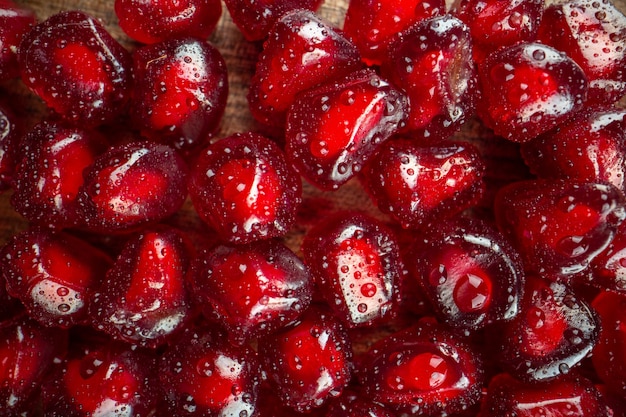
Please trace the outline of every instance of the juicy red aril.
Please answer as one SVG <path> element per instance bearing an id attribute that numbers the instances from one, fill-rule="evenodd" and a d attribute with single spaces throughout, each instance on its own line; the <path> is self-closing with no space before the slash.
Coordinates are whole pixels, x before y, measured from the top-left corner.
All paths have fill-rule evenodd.
<path id="1" fill-rule="evenodd" d="M 287 111 L 297 94 L 326 81 L 341 77 L 361 68 L 360 57 L 357 48 L 332 26 L 310 11 L 300 9 L 286 13 L 276 22 L 263 46 L 263 50 L 258 59 L 255 72 L 250 82 L 248 100 L 252 114 L 261 123 L 279 127 L 284 125 Z"/>
<path id="2" fill-rule="evenodd" d="M 4 246 L 0 260 L 0 269 L 6 281 L 8 293 L 23 302 L 31 317 L 48 326 L 68 327 L 85 321 L 88 307 L 93 295 L 94 288 L 102 279 L 111 262 L 108 255 L 84 241 L 63 232 L 57 233 L 32 229 L 16 235 Z"/>
<path id="3" fill-rule="evenodd" d="M 221 334 L 206 328 L 195 329 L 190 327 L 176 342 L 170 345 L 160 359 L 159 368 L 159 381 L 165 395 L 165 410 L 173 415 L 222 416 L 231 415 L 236 416 L 255 415 L 256 405 L 261 374 L 255 353 L 246 347 L 235 347 L 229 344 Z"/>
<path id="4" fill-rule="evenodd" d="M 538 34 L 538 41 L 564 52 L 576 62 L 583 70 L 589 82 L 588 103 L 611 104 L 620 99 L 626 91 L 626 72 L 623 68 L 626 64 L 626 51 L 623 46 L 626 39 L 626 17 L 613 4 L 603 1 L 599 2 L 591 0 L 570 0 L 557 4 L 551 4 L 544 12 Z"/>
<path id="5" fill-rule="evenodd" d="M 501 0 L 491 0 L 487 1 L 477 0 L 461 0 L 456 2 L 455 15 L 470 27 L 473 43 L 473 51 L 476 62 L 482 62 L 488 54 L 502 47 L 509 46 L 521 42 L 535 40 L 544 11 L 544 0 L 519 0 L 515 1 Z"/>
<path id="6" fill-rule="evenodd" d="M 576 111 L 582 108 L 586 98 L 588 84 L 584 72 L 571 58 L 551 47 L 538 43 L 522 43 L 503 48 L 489 55 L 479 67 L 479 72 L 482 94 L 477 110 L 483 122 L 500 136 L 516 142 L 525 142 L 554 127 L 565 120 Z"/>
<path id="7" fill-rule="evenodd" d="M 67 345 L 67 334 L 57 329 L 46 328 L 31 320 L 24 317 L 18 317 L 0 322 L 0 407 L 4 416 L 31 415 L 31 404 L 36 398 L 35 394 L 41 385 L 44 376 L 51 368 L 55 360 L 64 355 Z"/>
<path id="8" fill-rule="evenodd" d="M 312 306 L 296 323 L 276 333 L 259 341 L 259 354 L 270 384 L 283 403 L 299 412 L 307 412 L 324 404 L 329 398 L 339 396 L 350 380 L 351 374 L 351 348 L 348 336 L 343 327 L 330 313 Z"/>
<path id="9" fill-rule="evenodd" d="M 416 23 L 429 18 L 445 14 L 445 2 L 440 0 L 431 1 L 423 0 L 407 0 L 388 2 L 377 0 L 353 0 L 349 2 L 344 21 L 344 32 L 358 48 L 365 63 L 369 65 L 379 65 L 386 60 L 389 45 L 396 34 Z"/>
<path id="10" fill-rule="evenodd" d="M 219 51 L 206 41 L 187 37 L 167 40 L 140 48 L 133 53 L 133 65 L 135 80 L 131 109 L 131 116 L 135 126 L 141 129 L 143 135 L 159 142 L 167 144 L 186 153 L 205 145 L 218 127 L 225 109 L 228 90 L 227 72 L 225 62 Z"/>
<path id="11" fill-rule="evenodd" d="M 216 230 L 223 239 L 235 243 L 248 243 L 252 241 L 284 235 L 294 223 L 296 212 L 301 202 L 301 180 L 292 167 L 288 164 L 282 151 L 273 141 L 254 133 L 242 133 L 225 138 L 204 149 L 192 170 L 190 184 L 190 196 L 199 217 Z"/>
<path id="12" fill-rule="evenodd" d="M 313 280 L 308 270 L 295 253 L 278 241 L 270 240 L 252 243 L 245 246 L 232 246 L 220 245 L 201 254 L 197 262 L 197 272 L 194 278 L 194 294 L 198 305 L 204 306 L 205 315 L 223 324 L 227 329 L 232 340 L 240 344 L 252 337 L 266 335 L 293 322 L 310 304 L 313 291 Z"/>
<path id="13" fill-rule="evenodd" d="M 313 11 L 317 10 L 321 4 L 323 0 L 257 0 L 253 1 L 245 0 L 225 0 L 225 4 L 233 21 L 245 38 L 249 41 L 256 41 L 261 40 L 267 37 L 276 21 L 285 13 L 299 9 L 305 9 Z"/>
<path id="14" fill-rule="evenodd" d="M 315 278 L 319 292 L 340 319 L 349 327 L 372 325 L 393 316 L 399 299 L 399 290 L 402 268 L 398 244 L 394 234 L 380 222 L 361 213 L 349 212 L 340 212 L 314 226 L 305 237 L 302 247 L 305 261 L 310 268 Z"/>
<path id="15" fill-rule="evenodd" d="M 187 167 L 182 159 L 173 148 L 149 142 L 133 142 L 113 146 L 97 157 L 93 164 L 86 168 L 84 174 L 85 180 L 79 191 L 77 199 L 85 229 L 96 232 L 116 232 L 132 230 L 148 224 L 156 223 L 174 214 L 183 204 L 187 194 Z"/>
<path id="16" fill-rule="evenodd" d="M 21 5 L 15 3 L 11 0 L 2 0 L 0 3 L 0 81 L 4 81 L 19 76 L 20 72 L 17 59 L 17 50 L 22 38 L 36 22 L 35 15 L 33 11 Z"/>
<path id="17" fill-rule="evenodd" d="M 592 305 L 599 314 L 601 327 L 599 340 L 593 351 L 592 359 L 594 368 L 599 378 L 607 385 L 607 389 L 622 397 L 626 394 L 626 320 L 625 316 L 626 308 L 626 298 L 623 294 L 619 294 L 603 290 L 593 301 Z"/>
<path id="18" fill-rule="evenodd" d="M 542 416 L 565 417 L 569 416 L 586 417 L 604 417 L 609 415 L 604 400 L 591 381 L 579 376 L 564 377 L 560 379 L 536 384 L 529 384 L 517 380 L 507 374 L 499 374 L 493 378 L 489 384 L 485 401 L 481 408 L 481 416 L 486 417 L 517 416 L 521 417 Z"/>
<path id="19" fill-rule="evenodd" d="M 499 348 L 501 364 L 511 374 L 526 381 L 553 379 L 569 372 L 571 368 L 579 364 L 591 351 L 598 339 L 599 324 L 595 315 L 587 304 L 581 300 L 564 284 L 554 282 L 550 283 L 531 274 L 527 279 L 524 299 L 520 313 L 513 321 L 504 325 L 499 332 L 500 341 Z"/>
<path id="20" fill-rule="evenodd" d="M 579 272 L 588 267 L 590 261 L 609 245 L 626 214 L 624 198 L 615 187 L 608 185 L 561 180 L 528 180 L 511 184 L 502 188 L 496 196 L 495 207 L 496 219 L 499 227 L 512 241 L 524 258 L 526 268 L 544 274 L 555 274 L 566 277 Z"/>
<path id="21" fill-rule="evenodd" d="M 406 228 L 414 228 L 432 221 L 449 217 L 470 207 L 478 202 L 484 191 L 483 175 L 485 170 L 485 165 L 477 149 L 471 144 L 452 141 L 435 141 L 427 142 L 415 140 L 410 137 L 400 136 L 384 143 L 366 167 L 361 179 L 378 208 L 388 214 Z"/>
<path id="22" fill-rule="evenodd" d="M 67 417 L 116 415 L 143 416 L 155 413 L 157 401 L 156 355 L 151 352 L 133 348 L 118 342 L 103 341 L 98 344 L 92 343 L 75 345 L 66 358 L 58 364 L 43 385 L 43 402 L 46 415 L 53 417 Z"/>
<path id="23" fill-rule="evenodd" d="M 191 316 L 190 298 L 187 289 L 191 266 L 192 249 L 184 234 L 173 228 L 162 226 L 146 230 L 130 239 L 113 265 L 108 271 L 105 278 L 99 283 L 89 306 L 89 313 L 93 327 L 104 331 L 117 339 L 150 347 L 155 347 L 172 338 L 172 335 L 181 330 Z"/>
<path id="24" fill-rule="evenodd" d="M 22 125 L 20 120 L 16 117 L 7 105 L 0 103 L 0 191 L 4 191 L 13 185 L 15 166 L 19 158 L 19 142 L 21 134 Z"/>
<path id="25" fill-rule="evenodd" d="M 483 377 L 481 360 L 477 354 L 465 341 L 432 320 L 425 319 L 411 327 L 394 334 L 378 342 L 366 355 L 360 368 L 359 378 L 367 397 L 410 415 L 422 416 L 460 412 L 476 403 L 479 398 Z"/>
<path id="26" fill-rule="evenodd" d="M 611 183 L 624 193 L 626 189 L 626 110 L 611 108 L 590 108 L 577 113 L 564 123 L 528 142 L 522 144 L 521 148 L 522 156 L 532 172 L 541 178 L 567 178 L 580 181 Z"/>
<path id="27" fill-rule="evenodd" d="M 359 172 L 367 160 L 375 153 L 378 146 L 396 132 L 404 122 L 408 104 L 404 94 L 379 77 L 373 70 L 363 70 L 351 74 L 344 78 L 324 84 L 300 94 L 289 108 L 285 135 L 286 139 L 286 154 L 293 166 L 313 184 L 322 189 L 335 189 L 342 185 Z"/>
<path id="28" fill-rule="evenodd" d="M 450 326 L 463 329 L 477 329 L 494 322 L 512 320 L 519 312 L 525 276 L 520 255 L 498 231 L 485 222 L 463 218 L 457 218 L 439 224 L 437 228 L 428 230 L 417 239 L 411 250 L 411 255 L 407 262 L 414 277 L 431 302 L 439 318 Z"/>
<path id="29" fill-rule="evenodd" d="M 443 139 L 458 130 L 461 126 L 474 112 L 477 91 L 476 86 L 477 76 L 472 57 L 471 36 L 467 26 L 450 14 L 424 20 L 399 33 L 389 46 L 389 57 L 382 63 L 381 74 L 406 92 L 410 103 L 407 128 L 425 136 Z"/>
<path id="30" fill-rule="evenodd" d="M 81 217 L 76 199 L 80 188 L 84 182 L 83 171 L 94 162 L 97 156 L 105 151 L 108 145 L 102 136 L 97 132 L 69 126 L 63 123 L 51 121 L 44 121 L 34 127 L 22 141 L 21 150 L 23 157 L 16 167 L 14 191 L 11 202 L 15 210 L 35 224 L 59 229 L 78 225 Z"/>
<path id="31" fill-rule="evenodd" d="M 67 11 L 55 15 L 31 29 L 23 38 L 19 48 L 18 59 L 24 83 L 45 101 L 49 107 L 69 121 L 86 125 L 97 125 L 111 121 L 124 110 L 128 98 L 132 80 L 130 55 L 104 28 L 97 20 L 80 11 Z"/>
<path id="32" fill-rule="evenodd" d="M 120 27 L 130 37 L 139 42 L 150 44 L 181 36 L 192 36 L 205 39 L 213 32 L 222 13 L 222 8 L 220 0 L 196 0 L 181 2 L 176 2 L 160 0 L 115 0 L 114 8 Z"/>

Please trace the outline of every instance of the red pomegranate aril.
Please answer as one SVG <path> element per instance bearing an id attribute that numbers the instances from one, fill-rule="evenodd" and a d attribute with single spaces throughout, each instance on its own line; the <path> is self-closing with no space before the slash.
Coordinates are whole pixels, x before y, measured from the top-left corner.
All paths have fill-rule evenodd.
<path id="1" fill-rule="evenodd" d="M 159 381 L 164 393 L 165 411 L 173 416 L 252 416 L 256 414 L 256 406 L 261 375 L 255 352 L 246 347 L 235 347 L 229 344 L 221 334 L 211 329 L 188 327 L 184 334 L 166 349 L 159 362 Z"/>
<path id="2" fill-rule="evenodd" d="M 454 9 L 454 14 L 462 21 L 469 26 L 472 37 L 474 58 L 476 62 L 482 62 L 486 56 L 502 47 L 513 45 L 520 42 L 527 42 L 535 40 L 544 11 L 544 0 L 518 0 L 514 1 L 504 0 L 457 0 Z"/>
<path id="3" fill-rule="evenodd" d="M 192 170 L 189 187 L 191 200 L 200 218 L 216 230 L 224 240 L 234 243 L 243 244 L 258 240 L 282 236 L 294 225 L 296 212 L 301 202 L 302 187 L 300 178 L 292 167 L 287 163 L 284 153 L 276 143 L 265 137 L 255 133 L 248 132 L 236 134 L 220 140 L 204 149 L 198 157 Z"/>
<path id="4" fill-rule="evenodd" d="M 87 230 L 100 233 L 128 232 L 163 220 L 177 212 L 183 204 L 187 195 L 187 183 L 188 169 L 181 156 L 171 147 L 146 141 L 121 144 L 112 146 L 104 153 L 98 156 L 92 165 L 85 169 L 84 174 L 85 180 L 79 191 L 77 198 L 82 218 L 82 224 Z"/>
<path id="5" fill-rule="evenodd" d="M 15 166 L 19 160 L 20 154 L 19 143 L 22 132 L 22 122 L 13 112 L 8 105 L 4 103 L 0 103 L 0 192 L 8 189 L 13 186 L 15 170 Z"/>
<path id="6" fill-rule="evenodd" d="M 578 110 L 582 109 L 587 96 L 588 82 L 582 69 L 568 56 L 552 47 L 535 42 L 518 44 L 503 48 L 489 55 L 478 68 L 482 92 L 477 111 L 482 121 L 498 135 L 516 142 L 525 142 L 553 128 L 563 122 Z"/>
<path id="7" fill-rule="evenodd" d="M 129 239 L 112 267 L 107 271 L 106 276 L 98 285 L 89 306 L 89 312 L 92 326 L 109 334 L 116 339 L 153 348 L 169 340 L 186 325 L 192 315 L 191 302 L 188 290 L 193 252 L 191 244 L 186 236 L 180 231 L 170 227 L 162 226 L 146 230 Z"/>
<path id="8" fill-rule="evenodd" d="M 626 64 L 626 52 L 624 45 L 626 38 L 626 16 L 609 1 L 577 0 L 570 0 L 557 4 L 553 4 L 546 8 L 538 33 L 538 41 L 564 52 L 582 67 L 589 82 L 588 104 L 611 104 L 619 100 L 626 91 L 626 72 L 623 68 Z"/>
<path id="9" fill-rule="evenodd" d="M 271 336 L 259 340 L 259 354 L 269 382 L 283 404 L 300 412 L 308 412 L 321 406 L 331 398 L 339 396 L 350 380 L 352 370 L 350 341 L 344 328 L 339 321 L 328 312 L 318 307 L 310 307 L 297 322 Z"/>
<path id="10" fill-rule="evenodd" d="M 408 102 L 404 94 L 381 78 L 372 70 L 367 69 L 352 73 L 345 77 L 319 86 L 300 94 L 289 108 L 285 134 L 286 146 L 285 151 L 290 162 L 302 175 L 318 188 L 328 190 L 338 188 L 357 174 L 376 151 L 378 147 L 404 125 L 408 108 Z"/>
<path id="11" fill-rule="evenodd" d="M 244 246 L 219 245 L 200 254 L 193 283 L 194 297 L 198 305 L 203 306 L 204 314 L 209 318 L 221 323 L 228 330 L 230 339 L 236 343 L 242 343 L 253 337 L 265 336 L 295 321 L 309 306 L 313 293 L 313 279 L 303 262 L 288 248 L 276 240 L 254 242 Z"/>
<path id="12" fill-rule="evenodd" d="M 506 371 L 520 379 L 532 382 L 558 378 L 568 373 L 589 354 L 598 340 L 599 324 L 596 315 L 586 303 L 575 295 L 573 291 L 563 284 L 546 280 L 530 274 L 527 278 L 526 291 L 520 312 L 512 322 L 504 324 L 497 333 L 499 340 L 498 350 L 501 365 Z"/>
<path id="13" fill-rule="evenodd" d="M 75 343 L 66 358 L 58 364 L 42 386 L 44 412 L 46 416 L 57 417 L 108 416 L 147 416 L 156 413 L 158 397 L 158 382 L 156 374 L 156 355 L 152 352 L 130 347 L 129 345 L 105 340 L 100 343 Z"/>
<path id="14" fill-rule="evenodd" d="M 593 351 L 592 362 L 597 375 L 606 384 L 607 389 L 623 398 L 626 394 L 626 329 L 625 325 L 626 299 L 625 295 L 603 290 L 593 301 L 592 305 L 600 316 L 600 323 L 601 327 L 599 340 Z"/>
<path id="15" fill-rule="evenodd" d="M 430 301 L 439 319 L 455 329 L 475 330 L 496 322 L 510 321 L 519 313 L 522 296 L 525 276 L 520 255 L 497 229 L 484 221 L 458 217 L 438 224 L 437 228 L 430 229 L 421 234 L 410 250 L 410 255 L 406 257 L 410 272 Z"/>
<path id="16" fill-rule="evenodd" d="M 315 225 L 305 237 L 302 247 L 305 263 L 310 267 L 317 285 L 318 291 L 337 316 L 349 327 L 370 326 L 395 316 L 399 300 L 400 283 L 403 272 L 398 242 L 393 232 L 380 221 L 359 212 L 346 211 L 339 212 Z"/>
<path id="17" fill-rule="evenodd" d="M 108 145 L 102 135 L 95 131 L 70 126 L 65 123 L 50 121 L 44 121 L 33 128 L 20 143 L 22 157 L 16 168 L 14 191 L 10 201 L 14 209 L 34 224 L 51 228 L 58 229 L 75 226 L 80 223 L 81 217 L 76 199 L 80 188 L 84 183 L 83 171 L 95 161 L 96 157 L 107 149 Z"/>
<path id="18" fill-rule="evenodd" d="M 205 39 L 213 32 L 222 13 L 222 8 L 220 0 L 194 0 L 182 2 L 178 2 L 159 0 L 115 0 L 114 8 L 120 28 L 131 38 L 141 43 L 150 44 L 182 36 L 190 36 Z"/>
<path id="19" fill-rule="evenodd" d="M 416 228 L 426 224 L 430 221 L 438 221 L 452 216 L 476 204 L 482 196 L 485 188 L 483 177 L 485 166 L 480 153 L 472 144 L 450 140 L 442 141 L 426 141 L 408 136 L 398 136 L 384 143 L 378 150 L 360 177 L 375 204 L 380 210 L 389 215 L 405 228 Z"/>
<path id="20" fill-rule="evenodd" d="M 478 402 L 483 381 L 483 371 L 480 357 L 463 338 L 452 333 L 443 326 L 430 319 L 422 319 L 413 326 L 391 335 L 375 344 L 363 360 L 358 369 L 359 380 L 367 397 L 408 415 L 423 416 L 458 413 Z"/>
<path id="21" fill-rule="evenodd" d="M 469 29 L 465 24 L 453 16 L 447 14 L 421 21 L 398 34 L 389 46 L 388 58 L 382 63 L 381 74 L 386 78 L 405 91 L 409 99 L 410 107 L 407 122 L 407 129 L 424 136 L 443 140 L 458 130 L 474 113 L 477 95 L 477 75 L 472 56 L 472 44 Z"/>
<path id="22" fill-rule="evenodd" d="M 187 154 L 191 154 L 200 147 L 206 145 L 217 129 L 224 113 L 228 91 L 227 69 L 223 57 L 216 48 L 204 40 L 189 37 L 169 39 L 137 49 L 133 55 L 133 65 L 135 80 L 130 112 L 134 126 L 140 129 L 143 135 L 155 141 L 167 144 Z"/>
<path id="23" fill-rule="evenodd" d="M 45 21 L 33 27 L 23 38 L 18 51 L 18 60 L 23 81 L 32 90 L 52 109 L 69 121 L 82 126 L 92 126 L 110 122 L 124 110 L 132 83 L 130 54 L 114 39 L 96 19 L 80 11 L 65 11 L 52 16 Z"/>
<path id="24" fill-rule="evenodd" d="M 28 407 L 36 400 L 36 395 L 46 374 L 57 360 L 63 356 L 67 347 L 68 340 L 66 332 L 58 329 L 47 328 L 24 316 L 18 317 L 0 322 L 0 408 L 2 416 L 31 416 L 32 407 Z"/>
<path id="25" fill-rule="evenodd" d="M 22 38 L 36 23 L 36 18 L 34 12 L 30 9 L 23 5 L 15 3 L 11 0 L 0 0 L 0 81 L 8 80 L 12 78 L 19 77 L 20 73 L 17 57 L 17 50 Z"/>
<path id="26" fill-rule="evenodd" d="M 358 48 L 362 56 L 363 61 L 368 65 L 379 65 L 387 59 L 388 47 L 395 35 L 416 23 L 426 19 L 444 14 L 446 9 L 445 2 L 440 0 L 404 0 L 391 2 L 379 0 L 351 0 L 345 15 L 344 32 Z"/>
<path id="27" fill-rule="evenodd" d="M 108 255 L 85 241 L 63 232 L 56 233 L 42 230 L 30 229 L 15 235 L 2 249 L 0 261 L 0 269 L 6 281 L 7 290 L 10 295 L 21 300 L 32 318 L 47 326 L 69 327 L 86 321 L 87 315 L 87 308 L 92 299 L 94 289 L 103 278 L 112 261 Z"/>
<path id="28" fill-rule="evenodd" d="M 304 9 L 312 11 L 317 11 L 323 0 L 225 0 L 225 4 L 234 23 L 248 41 L 257 41 L 262 40 L 267 37 L 276 21 L 283 15 L 288 12 L 300 9 Z"/>
<path id="29" fill-rule="evenodd" d="M 494 204 L 497 223 L 500 229 L 512 241 L 523 257 L 526 269 L 558 279 L 564 279 L 586 269 L 593 258 L 606 249 L 611 242 L 619 225 L 626 215 L 624 198 L 621 192 L 611 185 L 567 180 L 527 180 L 513 183 L 502 188 L 498 193 Z"/>
<path id="30" fill-rule="evenodd" d="M 610 183 L 626 193 L 626 110 L 614 108 L 592 108 L 576 113 L 566 122 L 528 142 L 522 144 L 521 151 L 524 160 L 532 172 L 541 178 L 567 178 L 580 181 Z"/>
<path id="31" fill-rule="evenodd" d="M 585 417 L 606 417 L 610 415 L 605 402 L 601 395 L 590 381 L 582 377 L 573 375 L 550 381 L 534 384 L 530 384 L 517 380 L 507 374 L 499 374 L 490 380 L 485 400 L 481 408 L 480 417 L 498 417 L 505 416 L 532 417 L 537 416 L 566 417 L 570 416 Z"/>
<path id="32" fill-rule="evenodd" d="M 360 55 L 356 47 L 329 23 L 325 21 L 309 10 L 298 9 L 286 13 L 276 22 L 263 46 L 263 50 L 258 59 L 247 96 L 251 111 L 255 119 L 264 124 L 277 127 L 284 126 L 287 111 L 297 94 L 324 82 L 328 82 L 346 75 L 361 68 Z"/>

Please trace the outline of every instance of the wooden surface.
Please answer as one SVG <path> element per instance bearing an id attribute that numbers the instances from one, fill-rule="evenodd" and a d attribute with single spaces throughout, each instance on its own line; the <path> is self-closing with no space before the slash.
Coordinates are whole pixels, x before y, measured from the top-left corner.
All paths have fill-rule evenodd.
<path id="1" fill-rule="evenodd" d="M 251 117 L 246 100 L 246 94 L 257 56 L 262 44 L 247 42 L 233 23 L 225 7 L 223 7 L 222 16 L 215 31 L 209 40 L 218 48 L 225 58 L 228 67 L 230 92 L 224 117 L 216 138 L 224 137 L 236 132 L 256 131 L 260 128 Z M 493 141 L 474 120 L 465 127 L 458 137 L 476 139 L 488 162 L 487 179 L 489 183 L 488 193 L 485 204 L 489 204 L 490 194 L 501 184 L 516 179 L 517 166 L 516 147 Z M 43 20 L 53 14 L 63 10 L 80 9 L 100 19 L 111 34 L 131 51 L 138 46 L 119 29 L 113 8 L 114 0 L 13 0 L 19 4 L 26 5 L 35 11 L 39 20 Z M 323 193 L 304 183 L 303 219 L 307 217 L 320 218 L 334 210 L 346 208 L 358 208 L 384 218 L 371 204 L 357 181 L 353 180 L 334 193 Z M 46 115 L 41 101 L 29 93 L 19 81 L 0 84 L 0 93 L 15 105 L 15 110 L 30 126 Z M 27 222 L 12 210 L 9 204 L 10 191 L 0 195 L 0 245 L 4 243 L 10 236 L 27 227 Z M 349 0 L 326 0 L 318 12 L 321 16 L 341 28 Z M 193 228 L 200 224 L 191 206 L 188 202 L 178 217 L 178 221 L 186 227 Z M 301 238 L 309 224 L 300 223 L 288 236 L 288 244 L 294 249 L 299 248 Z M 626 0 L 617 0 L 622 11 Z"/>

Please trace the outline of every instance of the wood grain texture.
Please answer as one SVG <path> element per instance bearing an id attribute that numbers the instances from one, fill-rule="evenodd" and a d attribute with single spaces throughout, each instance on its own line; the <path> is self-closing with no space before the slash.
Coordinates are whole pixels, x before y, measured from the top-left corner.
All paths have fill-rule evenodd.
<path id="1" fill-rule="evenodd" d="M 225 137 L 236 132 L 258 131 L 262 128 L 255 123 L 249 111 L 246 96 L 250 80 L 253 73 L 257 56 L 261 49 L 261 44 L 247 42 L 233 23 L 224 6 L 222 16 L 215 31 L 209 40 L 220 50 L 227 64 L 230 91 L 224 117 L 216 138 Z M 353 180 L 334 193 L 322 192 L 304 183 L 304 201 L 298 226 L 288 234 L 287 241 L 291 249 L 298 250 L 303 235 L 312 221 L 323 217 L 332 211 L 340 209 L 357 208 L 384 219 L 383 215 L 374 208 L 357 181 Z M 495 140 L 474 121 L 466 125 L 456 138 L 473 140 L 477 144 L 493 168 L 487 172 L 489 186 L 484 205 L 488 207 L 492 193 L 501 185 L 519 178 L 520 164 L 516 146 Z M 100 19 L 109 32 L 131 51 L 138 46 L 120 30 L 113 8 L 114 0 L 14 0 L 19 4 L 33 8 L 40 21 L 59 11 L 77 9 L 82 10 Z M 25 121 L 28 128 L 47 115 L 45 108 L 39 99 L 30 94 L 18 80 L 0 84 L 0 94 L 9 102 L 14 104 L 14 109 Z M 9 202 L 11 192 L 0 195 L 0 245 L 17 232 L 27 227 L 27 222 L 11 209 Z M 321 16 L 341 28 L 349 0 L 326 0 L 319 11 Z M 202 227 L 191 206 L 188 202 L 175 220 L 183 227 L 196 229 Z M 618 7 L 624 11 L 626 0 L 617 0 Z"/>

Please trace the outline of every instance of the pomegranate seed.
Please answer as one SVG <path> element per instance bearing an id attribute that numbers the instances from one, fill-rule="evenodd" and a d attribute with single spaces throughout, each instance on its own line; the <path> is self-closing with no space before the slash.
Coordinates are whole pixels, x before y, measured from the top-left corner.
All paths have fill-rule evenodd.
<path id="1" fill-rule="evenodd" d="M 332 397 L 338 397 L 349 382 L 352 368 L 350 342 L 342 325 L 328 312 L 312 307 L 294 324 L 269 337 L 262 339 L 259 343 L 259 354 L 269 381 L 282 403 L 300 412 L 307 412 L 322 405 Z"/>
<path id="2" fill-rule="evenodd" d="M 402 412 L 417 416 L 459 412 L 478 401 L 483 377 L 481 362 L 476 352 L 461 338 L 448 331 L 442 326 L 433 321 L 425 319 L 413 326 L 383 339 L 368 352 L 361 368 L 360 382 L 369 398 L 387 405 Z"/>
<path id="3" fill-rule="evenodd" d="M 214 31 L 222 12 L 221 2 L 217 0 L 197 0 L 182 2 L 175 2 L 159 0 L 115 0 L 114 10 L 121 28 L 128 36 L 139 42 L 150 44 L 181 36 L 191 36 L 199 38 L 206 38 Z"/>
<path id="4" fill-rule="evenodd" d="M 272 126 L 283 126 L 288 108 L 293 102 L 297 94 L 326 81 L 344 76 L 361 68 L 360 56 L 356 47 L 329 24 L 310 11 L 299 9 L 284 14 L 273 26 L 263 46 L 263 50 L 258 59 L 255 72 L 250 82 L 248 100 L 253 116 L 262 123 Z"/>
<path id="5" fill-rule="evenodd" d="M 429 222 L 444 219 L 460 212 L 476 204 L 483 194 L 485 186 L 483 180 L 485 165 L 478 150 L 471 144 L 451 141 L 423 141 L 409 136 L 401 136 L 384 143 L 367 166 L 361 178 L 373 201 L 380 210 L 390 215 L 405 228 L 416 228 Z"/>
<path id="6" fill-rule="evenodd" d="M 295 222 L 295 214 L 301 202 L 301 181 L 295 171 L 287 162 L 282 150 L 272 141 L 260 135 L 251 133 L 233 135 L 205 148 L 192 169 L 190 184 L 190 195 L 196 210 L 201 219 L 214 228 L 223 239 L 235 243 L 245 243 L 284 235 Z"/>
<path id="7" fill-rule="evenodd" d="M 92 300 L 95 288 L 103 278 L 112 261 L 107 254 L 81 239 L 63 232 L 58 233 L 29 229 L 15 236 L 3 247 L 0 259 L 0 268 L 6 281 L 7 291 L 10 295 L 21 300 L 32 317 L 47 326 L 55 326 L 68 327 L 85 322 L 88 307 Z"/>
<path id="8" fill-rule="evenodd" d="M 582 69 L 569 57 L 556 49 L 540 43 L 522 43 L 503 48 L 489 55 L 479 67 L 479 75 L 482 88 L 482 96 L 477 110 L 483 122 L 501 136 L 516 142 L 525 142 L 553 128 L 583 107 L 587 96 L 588 81 Z"/>
<path id="9" fill-rule="evenodd" d="M 253 337 L 264 336 L 288 325 L 296 320 L 308 307 L 311 301 L 313 292 L 313 280 L 307 268 L 298 257 L 279 241 L 270 240 L 250 243 L 244 246 L 233 246 L 219 245 L 200 255 L 193 287 L 196 300 L 199 305 L 205 306 L 204 311 L 206 316 L 222 323 L 229 330 L 229 335 L 234 342 L 241 344 Z"/>
<path id="10" fill-rule="evenodd" d="M 237 27 L 248 41 L 258 41 L 267 38 L 277 20 L 283 15 L 294 10 L 303 9 L 314 11 L 318 9 L 323 0 L 257 0 L 253 1 L 245 0 L 225 0 L 225 4 L 234 22 Z"/>
<path id="11" fill-rule="evenodd" d="M 17 165 L 15 177 L 15 192 L 11 199 L 14 209 L 35 224 L 56 229 L 76 226 L 81 223 L 81 214 L 77 199 L 79 191 L 84 182 L 83 171 L 94 163 L 95 159 L 107 149 L 108 145 L 105 139 L 96 131 L 69 126 L 65 123 L 45 121 L 35 126 L 22 141 L 24 156 Z"/>
<path id="12" fill-rule="evenodd" d="M 164 226 L 146 230 L 128 240 L 120 255 L 99 284 L 89 306 L 89 313 L 92 325 L 119 340 L 150 347 L 155 347 L 170 339 L 185 326 L 191 315 L 190 300 L 187 286 L 190 279 L 192 249 L 191 244 L 183 233 L 175 229 Z"/>
<path id="13" fill-rule="evenodd" d="M 146 225 L 156 223 L 172 215 L 180 209 L 187 195 L 187 166 L 175 150 L 167 146 L 148 142 L 134 142 L 112 146 L 104 153 L 98 156 L 93 163 L 83 173 L 85 180 L 79 191 L 77 198 L 84 227 L 89 230 L 100 233 L 130 231 Z"/>
<path id="14" fill-rule="evenodd" d="M 319 86 L 299 95 L 289 108 L 285 135 L 287 157 L 294 167 L 313 184 L 322 189 L 337 189 L 362 170 L 364 165 L 382 143 L 395 133 L 404 122 L 408 105 L 406 97 L 398 90 L 382 79 L 373 70 L 363 70 L 351 74 L 344 78 Z"/>
<path id="15" fill-rule="evenodd" d="M 410 250 L 409 268 L 441 320 L 454 328 L 475 330 L 495 322 L 510 321 L 519 313 L 525 277 L 521 256 L 497 229 L 480 220 L 457 217 L 439 224 L 438 228 L 423 233 Z"/>
<path id="16" fill-rule="evenodd" d="M 23 37 L 18 50 L 18 61 L 24 83 L 45 101 L 50 108 L 71 122 L 92 126 L 110 122 L 124 110 L 132 83 L 130 54 L 111 36 L 97 20 L 80 11 L 65 11 L 52 16 L 45 21 L 35 26 Z"/>
<path id="17" fill-rule="evenodd" d="M 544 12 L 538 34 L 538 41 L 564 52 L 576 62 L 583 70 L 589 82 L 588 103 L 611 104 L 620 99 L 626 91 L 626 72 L 623 68 L 626 63 L 626 52 L 622 46 L 626 38 L 626 17 L 612 3 L 587 0 L 569 0 L 559 4 L 551 4 Z"/>
<path id="18" fill-rule="evenodd" d="M 361 213 L 347 212 L 340 212 L 318 224 L 305 236 L 302 249 L 305 261 L 311 269 L 321 294 L 337 315 L 348 327 L 366 326 L 378 323 L 394 315 L 398 303 L 400 279 L 402 274 L 400 256 L 398 244 L 392 232 L 379 222 Z"/>
<path id="19" fill-rule="evenodd" d="M 526 268 L 541 274 L 557 274 L 563 278 L 580 272 L 587 268 L 591 260 L 605 249 L 611 242 L 619 225 L 626 215 L 622 193 L 612 186 L 594 183 L 577 182 L 568 180 L 528 180 L 511 184 L 501 189 L 496 197 L 495 205 L 496 219 L 500 228 L 514 243 L 524 259 Z"/>
<path id="20" fill-rule="evenodd" d="M 396 36 L 389 46 L 389 58 L 382 63 L 381 74 L 406 91 L 410 102 L 410 108 L 407 123 L 407 129 L 418 132 L 421 136 L 443 139 L 460 129 L 461 125 L 474 113 L 477 95 L 477 76 L 472 57 L 472 45 L 469 29 L 464 23 L 448 14 L 424 20 L 413 25 Z"/>
<path id="21" fill-rule="evenodd" d="M 207 144 L 218 127 L 225 109 L 228 90 L 228 83 L 225 63 L 219 51 L 207 42 L 193 38 L 174 38 L 140 48 L 133 53 L 135 83 L 130 113 L 134 125 L 142 130 L 143 135 L 151 139 L 171 146 L 188 154 Z"/>

